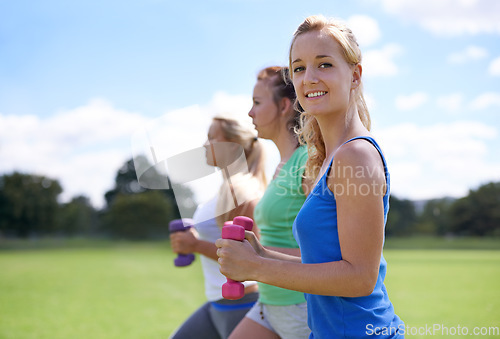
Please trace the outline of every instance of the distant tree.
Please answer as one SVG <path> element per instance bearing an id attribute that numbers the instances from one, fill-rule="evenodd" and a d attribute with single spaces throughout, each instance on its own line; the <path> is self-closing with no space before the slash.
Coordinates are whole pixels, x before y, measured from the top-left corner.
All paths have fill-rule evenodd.
<path id="1" fill-rule="evenodd" d="M 56 217 L 59 206 L 57 199 L 58 195 L 63 191 L 58 181 L 42 176 L 15 172 L 11 174 L 6 174 L 0 177 L 0 232 L 12 236 L 27 237 L 31 235 L 45 234 L 53 232 L 56 226 Z"/>
<path id="2" fill-rule="evenodd" d="M 129 160 L 119 168 L 117 173 L 115 177 L 115 187 L 105 193 L 105 198 L 107 206 L 111 206 L 116 197 L 120 194 L 124 195 L 129 194 L 135 194 L 145 192 L 146 188 L 142 187 L 139 183 L 137 179 L 136 173 L 133 160 Z"/>
<path id="3" fill-rule="evenodd" d="M 98 223 L 97 212 L 90 202 L 87 196 L 78 196 L 73 198 L 70 202 L 61 205 L 58 221 L 58 226 L 57 231 L 62 234 L 71 236 L 76 235 L 94 236 L 98 230 Z"/>
<path id="4" fill-rule="evenodd" d="M 488 236 L 493 235 L 500 235 L 500 182 L 493 182 L 481 186 L 475 190 L 470 190 L 467 196 L 457 200 L 452 204 L 450 212 L 450 227 L 452 231 L 460 235 Z"/>
<path id="5" fill-rule="evenodd" d="M 419 215 L 417 224 L 415 228 L 415 233 L 430 235 L 444 235 L 450 232 L 450 208 L 454 200 L 449 198 L 443 198 L 441 199 L 436 199 L 428 200 L 425 204 L 422 213 Z"/>
<path id="6" fill-rule="evenodd" d="M 162 238 L 168 236 L 168 222 L 175 218 L 173 206 L 161 192 L 157 191 L 147 191 L 142 193 L 132 194 L 120 194 L 116 195 L 114 201 L 104 215 L 103 222 L 105 228 L 112 237 L 130 239 L 141 239 Z"/>
<path id="7" fill-rule="evenodd" d="M 404 199 L 400 199 L 393 195 L 391 195 L 389 201 L 390 207 L 387 219 L 386 230 L 386 236 L 402 236 L 411 234 L 413 232 L 417 219 L 414 203 L 412 201 Z"/>
<path id="8" fill-rule="evenodd" d="M 151 188 L 141 186 L 139 182 L 134 164 L 134 160 L 130 159 L 119 169 L 115 178 L 115 187 L 111 190 L 105 193 L 105 199 L 109 208 L 118 194 L 122 194 L 126 195 L 131 194 L 137 194 L 151 190 Z M 192 215 L 196 207 L 193 193 L 187 186 L 177 185 L 175 195 L 173 189 L 153 189 L 153 190 L 161 192 L 173 206 L 173 210 L 176 218 L 180 218 L 179 205 L 185 211 Z M 158 187 L 164 186 L 169 187 L 171 186 L 170 181 L 167 175 L 158 172 L 151 164 L 147 173 L 143 174 L 148 176 L 148 182 L 158 182 Z M 139 161 L 148 161 L 144 158 L 140 158 Z"/>
<path id="9" fill-rule="evenodd" d="M 128 238 L 134 235 L 143 238 L 155 234 L 159 236 L 166 236 L 166 233 L 157 228 L 159 222 L 162 222 L 162 230 L 168 229 L 168 222 L 173 219 L 180 218 L 179 205 L 183 211 L 188 211 L 188 215 L 183 216 L 191 216 L 195 209 L 193 193 L 187 186 L 176 185 L 175 196 L 173 189 L 154 189 L 158 187 L 170 187 L 171 185 L 167 175 L 159 173 L 154 166 L 144 163 L 140 165 L 149 169 L 141 175 L 142 183 L 147 182 L 149 187 L 140 186 L 133 159 L 130 159 L 119 169 L 115 178 L 115 187 L 104 195 L 108 206 L 103 212 L 105 221 L 102 226 L 113 235 L 120 235 L 119 228 L 128 228 L 125 232 Z M 122 217 L 112 214 L 125 212 L 124 205 L 128 208 L 127 215 L 135 222 L 122 222 Z M 167 219 L 163 219 L 164 214 L 153 212 L 155 208 L 160 206 L 165 208 Z M 141 227 L 146 229 L 133 231 L 132 227 Z M 142 157 L 135 160 L 146 162 L 146 158 Z M 151 208 L 149 216 L 143 213 Z M 132 217 L 131 213 L 135 213 L 138 217 Z M 141 219 L 140 223 L 137 218 Z"/>

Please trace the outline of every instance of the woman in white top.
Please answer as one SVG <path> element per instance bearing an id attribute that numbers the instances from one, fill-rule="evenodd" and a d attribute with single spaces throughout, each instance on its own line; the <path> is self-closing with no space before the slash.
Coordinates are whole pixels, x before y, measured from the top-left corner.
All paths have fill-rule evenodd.
<path id="1" fill-rule="evenodd" d="M 255 282 L 245 282 L 245 296 L 238 300 L 227 300 L 222 298 L 221 287 L 227 280 L 220 272 L 217 260 L 215 241 L 221 237 L 221 229 L 225 221 L 231 220 L 236 216 L 243 215 L 253 219 L 253 209 L 265 190 L 267 181 L 265 175 L 264 152 L 262 143 L 257 139 L 255 130 L 251 124 L 246 124 L 234 115 L 218 115 L 213 118 L 212 123 L 208 131 L 208 139 L 205 144 L 206 150 L 207 164 L 221 168 L 224 175 L 224 181 L 218 192 L 210 201 L 199 205 L 193 217 L 194 227 L 185 232 L 174 232 L 170 237 L 173 251 L 177 253 L 199 253 L 205 280 L 205 292 L 208 301 L 190 316 L 170 337 L 175 339 L 188 338 L 227 338 L 234 328 L 254 304 L 258 298 L 257 286 Z M 234 169 L 235 163 L 240 162 L 241 169 L 241 159 L 246 160 L 241 171 Z M 229 165 L 233 170 L 227 171 Z M 257 235 L 259 230 L 254 230 Z"/>

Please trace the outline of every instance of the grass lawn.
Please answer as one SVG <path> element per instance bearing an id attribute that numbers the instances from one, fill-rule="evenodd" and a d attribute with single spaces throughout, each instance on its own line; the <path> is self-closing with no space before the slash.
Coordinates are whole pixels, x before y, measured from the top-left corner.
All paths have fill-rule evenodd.
<path id="1" fill-rule="evenodd" d="M 434 337 L 439 338 L 446 337 L 439 328 L 447 327 L 451 334 L 452 328 L 467 327 L 470 335 L 475 327 L 488 327 L 493 326 L 500 330 L 500 251 L 470 250 L 385 250 L 385 257 L 388 263 L 388 273 L 386 277 L 386 286 L 397 313 L 414 334 L 427 333 L 427 336 L 421 335 L 410 336 L 416 338 L 423 338 L 429 336 L 428 328 L 438 328 Z M 492 338 L 496 336 L 477 336 L 483 338 Z M 498 331 L 496 338 L 500 338 Z"/>
<path id="2" fill-rule="evenodd" d="M 198 260 L 189 268 L 175 268 L 172 263 L 173 257 L 167 242 L 147 243 L 97 243 L 75 242 L 73 248 L 68 248 L 66 243 L 50 243 L 46 246 L 35 243 L 0 244 L 0 338 L 4 339 L 131 338 L 166 338 L 194 310 L 204 301 L 202 275 Z M 386 286 L 397 313 L 415 333 L 436 326 L 446 326 L 451 332 L 458 327 L 467 327 L 470 335 L 474 327 L 500 327 L 500 250 L 492 244 L 498 244 L 498 240 L 473 246 L 460 242 L 459 246 L 446 245 L 447 250 L 439 250 L 437 244 L 419 250 L 415 240 L 408 240 L 406 247 L 402 238 L 392 242 L 388 240 L 384 254 L 388 263 Z M 434 332 L 434 338 L 446 337 L 440 332 Z M 500 336 L 484 335 L 477 338 L 500 338 Z M 426 335 L 406 335 L 412 338 L 424 338 Z"/>
<path id="3" fill-rule="evenodd" d="M 0 338 L 5 339 L 35 338 L 39 339 L 116 338 L 167 338 L 171 331 L 193 310 L 205 299 L 202 288 L 202 275 L 198 260 L 192 268 L 176 269 L 172 262 L 173 258 L 166 243 L 129 244 L 111 245 L 105 248 L 52 249 L 38 250 L 8 251 L 0 252 Z"/>

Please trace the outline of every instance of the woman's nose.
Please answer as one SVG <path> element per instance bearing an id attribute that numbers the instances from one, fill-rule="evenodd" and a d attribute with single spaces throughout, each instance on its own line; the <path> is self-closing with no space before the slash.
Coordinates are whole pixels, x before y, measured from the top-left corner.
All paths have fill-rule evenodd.
<path id="1" fill-rule="evenodd" d="M 310 67 L 308 67 L 305 71 L 305 73 L 303 78 L 303 82 L 304 84 L 308 84 L 317 83 L 318 82 L 316 74 L 314 68 Z"/>

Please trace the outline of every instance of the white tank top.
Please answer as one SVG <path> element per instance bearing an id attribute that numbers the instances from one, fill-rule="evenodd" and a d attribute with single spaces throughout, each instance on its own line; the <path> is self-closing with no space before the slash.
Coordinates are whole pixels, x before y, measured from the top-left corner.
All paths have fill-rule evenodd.
<path id="1" fill-rule="evenodd" d="M 198 206 L 193 216 L 194 226 L 199 234 L 199 239 L 213 243 L 221 237 L 221 230 L 217 224 L 215 218 L 215 213 L 217 201 L 217 197 L 215 197 L 210 200 Z M 208 301 L 214 301 L 222 299 L 221 287 L 226 281 L 226 277 L 219 272 L 220 265 L 214 260 L 203 255 L 200 255 L 201 263 L 205 280 L 205 293 Z M 250 282 L 243 282 L 245 286 L 256 284 L 256 282 L 252 281 Z"/>

